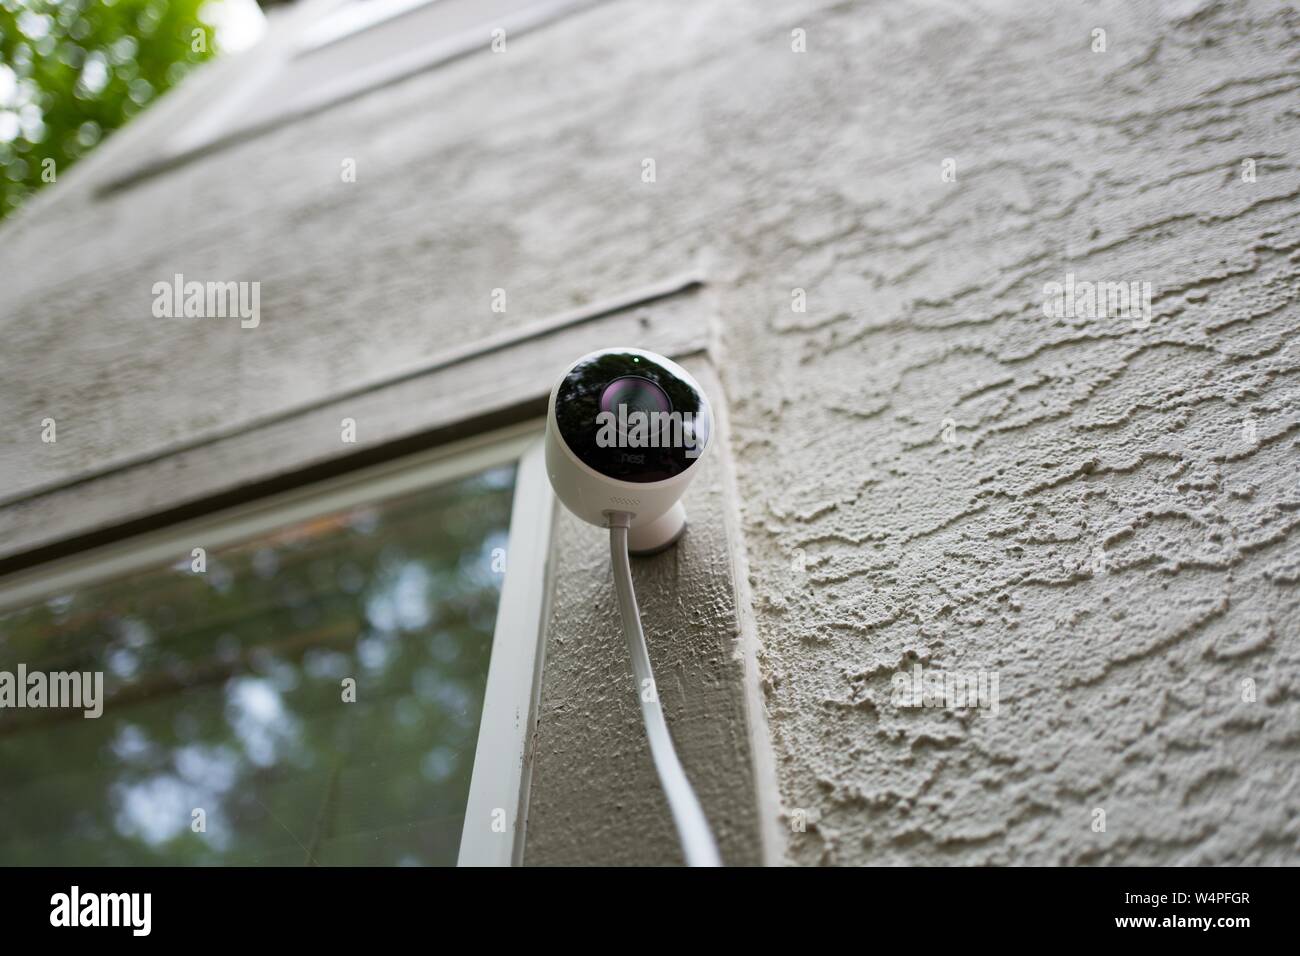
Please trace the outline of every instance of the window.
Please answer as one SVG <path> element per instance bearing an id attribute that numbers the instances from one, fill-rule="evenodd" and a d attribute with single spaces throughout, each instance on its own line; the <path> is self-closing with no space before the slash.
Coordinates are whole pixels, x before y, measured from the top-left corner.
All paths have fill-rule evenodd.
<path id="1" fill-rule="evenodd" d="M 242 864 L 294 865 L 508 863 L 515 858 L 527 728 L 535 694 L 544 563 L 552 504 L 532 426 L 515 434 L 393 464 L 119 545 L 0 587 L 0 673 L 102 673 L 97 719 L 67 706 L 0 710 L 0 860 L 25 865 Z"/>

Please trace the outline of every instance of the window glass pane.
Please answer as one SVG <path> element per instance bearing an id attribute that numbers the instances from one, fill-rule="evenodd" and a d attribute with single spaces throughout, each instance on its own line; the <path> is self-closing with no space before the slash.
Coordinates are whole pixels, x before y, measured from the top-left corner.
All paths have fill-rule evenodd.
<path id="1" fill-rule="evenodd" d="M 103 716 L 87 719 L 79 708 L 0 708 L 0 865 L 147 864 L 455 864 L 477 738 L 502 575 L 492 553 L 506 544 L 514 480 L 513 465 L 387 501 L 328 514 L 208 554 L 201 574 L 186 560 L 71 591 L 34 606 L 0 614 L 0 680 L 25 666 L 29 702 L 33 673 L 103 672 Z"/>

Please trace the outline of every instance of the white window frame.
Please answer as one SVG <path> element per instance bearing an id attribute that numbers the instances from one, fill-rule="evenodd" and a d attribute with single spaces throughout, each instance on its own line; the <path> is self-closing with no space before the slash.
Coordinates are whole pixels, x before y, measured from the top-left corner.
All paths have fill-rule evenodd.
<path id="1" fill-rule="evenodd" d="M 543 441 L 535 439 L 519 459 L 506 555 L 507 566 L 499 601 L 482 714 L 458 858 L 458 866 L 508 866 L 522 864 L 530 768 L 528 749 L 539 702 L 548 578 L 546 574 L 555 501 L 546 473 Z"/>
<path id="2" fill-rule="evenodd" d="M 479 731 L 458 858 L 459 866 L 513 865 L 521 862 L 529 769 L 527 749 L 539 691 L 548 558 L 554 501 L 545 470 L 541 423 L 532 422 L 355 472 L 35 567 L 0 579 L 0 610 L 29 605 L 64 592 L 152 566 L 189 561 L 192 547 L 201 546 L 210 551 L 322 515 L 390 498 L 464 478 L 496 466 L 516 463 L 516 471 L 504 576 L 499 600 Z"/>

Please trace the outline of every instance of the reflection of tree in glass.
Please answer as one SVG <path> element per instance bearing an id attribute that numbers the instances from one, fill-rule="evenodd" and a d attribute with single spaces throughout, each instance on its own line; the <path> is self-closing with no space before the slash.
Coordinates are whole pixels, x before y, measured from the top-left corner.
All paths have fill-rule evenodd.
<path id="1" fill-rule="evenodd" d="M 505 546 L 514 470 L 507 468 L 388 502 L 314 520 L 209 555 L 207 574 L 191 574 L 188 563 L 134 574 L 0 617 L 0 670 L 105 671 L 105 714 L 96 721 L 69 710 L 0 710 L 0 864 L 446 864 L 455 862 L 475 747 L 500 582 L 491 569 L 491 549 Z M 341 681 L 356 680 L 356 703 L 343 703 Z M 196 807 L 206 813 L 206 833 L 190 829 Z"/>

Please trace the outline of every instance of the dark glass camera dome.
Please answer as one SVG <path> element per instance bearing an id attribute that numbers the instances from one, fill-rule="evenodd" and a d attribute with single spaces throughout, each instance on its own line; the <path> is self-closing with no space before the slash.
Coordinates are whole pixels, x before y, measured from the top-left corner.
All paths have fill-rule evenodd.
<path id="1" fill-rule="evenodd" d="M 580 461 L 607 477 L 630 482 L 655 482 L 672 478 L 689 468 L 706 446 L 712 427 L 706 402 L 691 383 L 645 354 L 613 349 L 586 358 L 572 368 L 558 388 L 555 400 L 556 426 L 564 442 Z"/>

